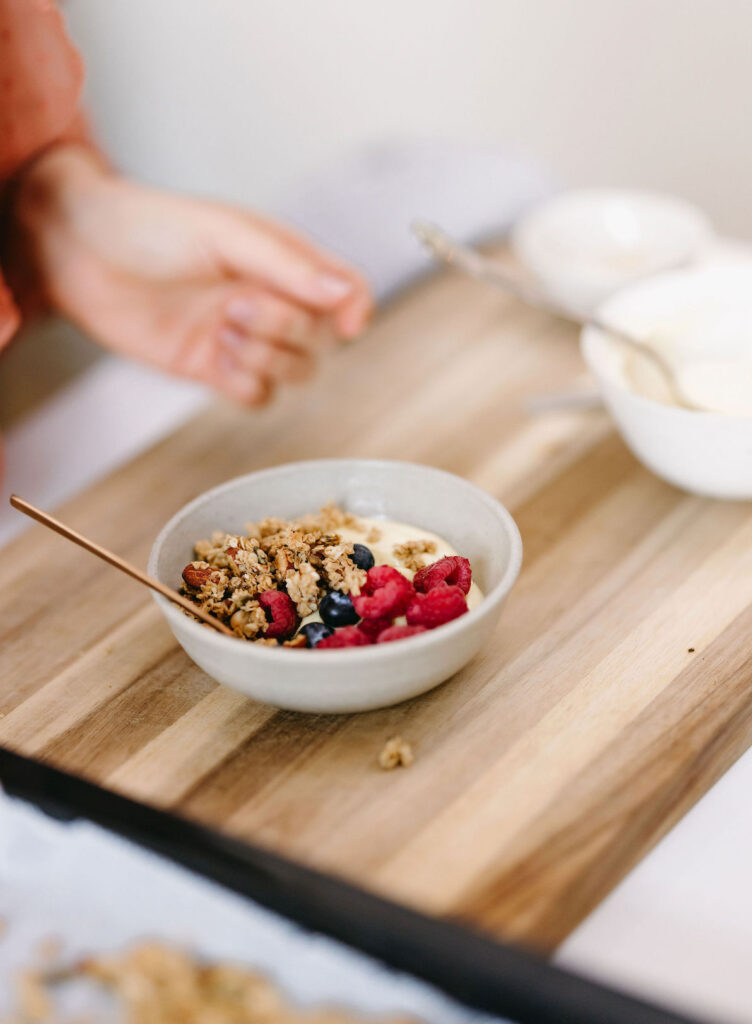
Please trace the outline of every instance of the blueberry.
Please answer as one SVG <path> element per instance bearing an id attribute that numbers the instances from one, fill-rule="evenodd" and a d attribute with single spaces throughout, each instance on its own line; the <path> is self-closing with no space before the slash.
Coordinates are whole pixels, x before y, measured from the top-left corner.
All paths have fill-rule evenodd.
<path id="1" fill-rule="evenodd" d="M 334 630 L 322 622 L 311 622 L 302 627 L 300 631 L 305 637 L 307 642 L 307 647 L 313 648 L 317 646 L 319 642 L 327 636 L 331 636 Z"/>
<path id="2" fill-rule="evenodd" d="M 330 591 L 321 601 L 319 607 L 319 613 L 322 619 L 327 625 L 335 628 L 355 624 L 359 621 L 359 617 L 355 610 L 350 596 L 340 591 Z"/>
<path id="3" fill-rule="evenodd" d="M 373 567 L 375 563 L 374 557 L 371 551 L 367 546 L 357 543 L 353 544 L 353 552 L 349 557 L 358 568 L 366 571 Z"/>

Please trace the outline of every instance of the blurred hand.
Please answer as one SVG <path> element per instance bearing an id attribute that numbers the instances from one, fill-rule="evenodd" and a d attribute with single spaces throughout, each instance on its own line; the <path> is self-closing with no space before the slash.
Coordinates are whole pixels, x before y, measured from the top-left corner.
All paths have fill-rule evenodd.
<path id="1" fill-rule="evenodd" d="M 47 301 L 92 336 L 114 350 L 208 384 L 241 403 L 258 406 L 268 400 L 277 384 L 302 380 L 310 374 L 317 353 L 341 339 L 354 338 L 364 327 L 372 310 L 369 289 L 359 274 L 302 238 L 243 209 L 172 194 L 138 185 L 108 171 L 84 147 L 57 148 L 38 160 L 21 180 L 14 206 L 14 220 L 24 248 Z"/>

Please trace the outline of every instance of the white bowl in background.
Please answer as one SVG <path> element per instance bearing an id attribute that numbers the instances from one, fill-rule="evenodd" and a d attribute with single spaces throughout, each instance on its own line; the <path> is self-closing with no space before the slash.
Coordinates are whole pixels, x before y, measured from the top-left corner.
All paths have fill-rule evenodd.
<path id="1" fill-rule="evenodd" d="M 576 311 L 588 311 L 610 294 L 632 280 L 691 263 L 703 254 L 712 236 L 709 220 L 698 208 L 676 197 L 638 190 L 606 189 L 588 189 L 564 192 L 536 207 L 518 222 L 512 232 L 512 247 L 517 257 L 535 276 L 547 292 L 560 303 Z"/>
<path id="2" fill-rule="evenodd" d="M 457 476 L 429 467 L 401 462 L 354 459 L 331 459 L 289 464 L 236 478 L 199 496 L 178 512 L 161 531 L 151 550 L 147 571 L 175 589 L 181 585 L 181 570 L 193 557 L 193 543 L 219 529 L 241 534 L 245 523 L 271 516 L 290 518 L 317 510 L 331 500 L 352 513 L 411 523 L 441 535 L 472 563 L 474 576 L 486 596 L 476 608 L 446 625 L 407 640 L 359 648 L 322 650 L 272 648 L 224 636 L 195 622 L 158 594 L 154 597 L 185 652 L 211 677 L 265 703 L 292 710 L 328 713 L 363 711 L 388 706 L 424 692 L 451 677 L 473 657 L 494 632 L 504 600 L 518 576 L 523 548 L 516 524 L 507 510 L 488 494 Z"/>
<path id="3" fill-rule="evenodd" d="M 645 465 L 663 479 L 690 492 L 723 499 L 752 500 L 752 418 L 691 410 L 653 400 L 631 389 L 625 371 L 629 357 L 623 346 L 594 328 L 583 329 L 581 343 L 584 359 L 595 375 L 606 404 L 628 446 Z M 667 273 L 625 288 L 598 307 L 599 317 L 644 337 L 654 333 L 665 340 L 673 358 L 752 358 L 752 264 L 721 265 Z"/>

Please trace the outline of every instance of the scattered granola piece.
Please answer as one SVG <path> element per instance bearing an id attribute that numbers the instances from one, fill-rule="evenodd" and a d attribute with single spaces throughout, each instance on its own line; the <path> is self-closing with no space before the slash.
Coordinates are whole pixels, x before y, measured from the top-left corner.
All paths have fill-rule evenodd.
<path id="1" fill-rule="evenodd" d="M 356 566 L 350 557 L 354 545 L 340 543 L 325 547 L 322 570 L 329 589 L 343 592 L 355 596 L 359 595 L 366 580 L 366 572 Z"/>
<path id="2" fill-rule="evenodd" d="M 53 1006 L 42 976 L 38 971 L 29 970 L 19 974 L 16 980 L 17 986 L 17 996 L 22 1019 L 31 1022 L 42 1022 L 50 1019 L 53 1011 Z"/>
<path id="3" fill-rule="evenodd" d="M 296 606 L 298 615 L 303 619 L 317 608 L 320 595 L 319 574 L 310 563 L 302 563 L 298 569 L 293 570 L 286 575 L 285 579 L 288 595 Z"/>
<path id="4" fill-rule="evenodd" d="M 36 952 L 39 959 L 44 962 L 56 960 L 60 957 L 63 951 L 63 943 L 61 937 L 54 935 L 49 935 L 44 937 L 37 943 Z"/>
<path id="5" fill-rule="evenodd" d="M 381 540 L 383 534 L 381 530 L 376 527 L 371 527 L 368 531 L 365 538 L 367 544 L 374 544 Z"/>
<path id="6" fill-rule="evenodd" d="M 285 641 L 281 646 L 293 648 L 304 648 L 308 646 L 307 636 L 303 633 L 299 633 L 292 638 Z"/>
<path id="7" fill-rule="evenodd" d="M 265 612 L 256 599 L 233 612 L 229 621 L 230 628 L 239 636 L 251 640 L 257 640 L 265 631 L 268 624 Z"/>
<path id="8" fill-rule="evenodd" d="M 393 546 L 393 553 L 396 559 L 408 570 L 416 572 L 425 566 L 424 554 L 434 554 L 436 550 L 436 543 L 431 540 L 412 540 Z"/>
<path id="9" fill-rule="evenodd" d="M 336 1010 L 326 1007 L 304 1008 L 287 1001 L 283 993 L 266 977 L 241 965 L 220 962 L 209 963 L 183 950 L 149 941 L 120 952 L 87 957 L 65 971 L 64 975 L 27 974 L 22 981 L 19 993 L 19 1018 L 28 1023 L 54 1020 L 48 987 L 67 981 L 102 988 L 118 1001 L 120 1012 L 117 1016 L 136 1024 L 176 1024 L 180 1022 L 211 1024 L 352 1024 L 365 1019 L 345 1010 Z"/>
<path id="10" fill-rule="evenodd" d="M 290 525 L 287 521 L 283 519 L 275 517 L 268 517 L 257 523 L 247 523 L 245 527 L 248 536 L 261 540 L 280 532 L 286 529 Z"/>
<path id="11" fill-rule="evenodd" d="M 387 740 L 378 758 L 378 763 L 383 770 L 391 770 L 398 767 L 408 767 L 413 763 L 414 757 L 413 751 L 411 745 L 405 741 L 398 735 Z"/>
<path id="12" fill-rule="evenodd" d="M 329 503 L 321 509 L 319 513 L 311 518 L 313 522 L 326 532 L 336 532 L 338 528 L 347 527 L 356 530 L 363 530 L 362 524 L 356 516 L 339 508 L 333 503 Z M 307 522 L 309 517 L 305 517 Z"/>

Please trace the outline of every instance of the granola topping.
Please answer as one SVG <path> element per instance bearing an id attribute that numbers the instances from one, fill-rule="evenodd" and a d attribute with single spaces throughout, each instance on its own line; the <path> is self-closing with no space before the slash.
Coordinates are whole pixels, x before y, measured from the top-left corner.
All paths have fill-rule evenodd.
<path id="1" fill-rule="evenodd" d="M 436 541 L 422 539 L 420 540 L 410 540 L 403 543 L 394 545 L 393 552 L 396 559 L 406 568 L 414 572 L 425 567 L 427 561 L 423 556 L 427 554 L 435 554 L 437 549 Z"/>
<path id="2" fill-rule="evenodd" d="M 195 559 L 183 569 L 183 593 L 198 605 L 224 622 L 240 638 L 269 646 L 280 645 L 290 647 L 316 646 L 324 634 L 306 627 L 322 621 L 321 601 L 329 594 L 339 595 L 338 609 L 343 621 L 323 620 L 334 629 L 359 619 L 348 602 L 357 602 L 367 584 L 367 571 L 356 564 L 367 547 L 365 564 L 390 565 L 409 580 L 437 557 L 457 554 L 439 536 L 406 524 L 357 517 L 330 503 L 319 512 L 291 520 L 272 517 L 246 524 L 244 534 L 214 531 L 209 538 L 199 539 L 194 548 Z M 269 636 L 271 621 L 269 592 L 283 591 L 289 599 L 289 630 L 276 627 Z M 466 597 L 470 608 L 483 597 L 474 583 Z M 403 625 L 405 620 L 399 616 L 387 625 Z M 375 632 L 368 642 L 377 642 Z"/>

